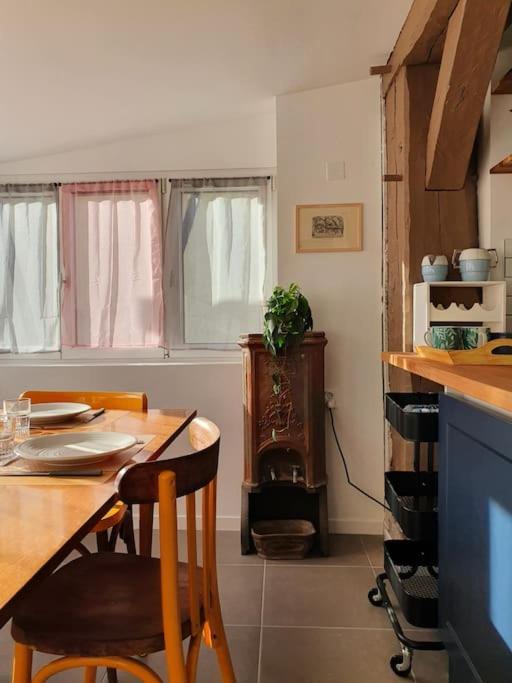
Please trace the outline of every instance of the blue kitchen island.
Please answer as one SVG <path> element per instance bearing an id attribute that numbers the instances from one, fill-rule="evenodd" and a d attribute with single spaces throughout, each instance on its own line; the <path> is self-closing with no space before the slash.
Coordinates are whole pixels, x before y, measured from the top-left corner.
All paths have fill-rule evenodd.
<path id="1" fill-rule="evenodd" d="M 450 658 L 450 683 L 512 683 L 512 367 L 498 366 L 448 366 L 418 358 L 413 354 L 383 354 L 386 362 L 437 382 L 447 389 L 440 396 L 439 437 L 439 626 Z"/>

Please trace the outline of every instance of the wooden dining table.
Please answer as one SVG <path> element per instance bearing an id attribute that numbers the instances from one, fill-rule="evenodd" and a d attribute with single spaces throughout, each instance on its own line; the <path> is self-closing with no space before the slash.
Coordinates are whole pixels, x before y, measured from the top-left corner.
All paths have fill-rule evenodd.
<path id="1" fill-rule="evenodd" d="M 107 475 L 96 481 L 92 477 L 74 482 L 69 479 L 25 477 L 3 477 L 0 467 L 0 627 L 9 620 L 15 603 L 34 582 L 51 572 L 65 559 L 77 544 L 117 500 L 115 481 L 117 472 L 115 467 L 111 470 L 105 467 Z M 90 423 L 70 427 L 74 431 L 114 431 L 133 435 L 144 442 L 132 460 L 136 462 L 156 460 L 196 416 L 196 411 L 187 409 L 153 409 L 146 412 L 134 412 L 118 410 L 107 410 Z M 150 555 L 151 547 L 153 512 L 152 506 L 141 506 L 140 527 L 140 551 Z M 58 430 L 34 430 L 34 434 L 49 434 Z M 125 461 L 120 463 L 118 469 L 126 465 Z"/>

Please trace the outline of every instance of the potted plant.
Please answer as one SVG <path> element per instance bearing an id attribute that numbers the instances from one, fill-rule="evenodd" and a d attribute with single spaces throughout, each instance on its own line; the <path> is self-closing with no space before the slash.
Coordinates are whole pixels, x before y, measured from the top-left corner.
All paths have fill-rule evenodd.
<path id="1" fill-rule="evenodd" d="M 299 346 L 303 340 L 305 332 L 312 329 L 313 325 L 312 313 L 308 301 L 296 283 L 292 283 L 288 289 L 277 286 L 268 300 L 264 320 L 263 340 L 265 347 L 271 356 L 272 368 L 272 384 L 274 399 L 269 407 L 274 425 L 272 429 L 272 440 L 277 441 L 279 433 L 288 433 L 295 413 L 292 401 L 290 368 L 287 357 L 289 352 Z"/>

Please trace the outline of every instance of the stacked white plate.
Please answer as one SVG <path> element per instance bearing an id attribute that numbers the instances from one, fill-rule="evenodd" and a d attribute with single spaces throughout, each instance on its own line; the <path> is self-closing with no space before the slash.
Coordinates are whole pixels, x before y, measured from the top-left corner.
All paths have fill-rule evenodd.
<path id="1" fill-rule="evenodd" d="M 71 466 L 97 463 L 115 454 L 131 448 L 137 443 L 137 439 L 131 435 L 113 432 L 67 432 L 60 434 L 55 434 L 33 437 L 28 439 L 15 447 L 15 453 L 23 459 L 42 463 L 46 465 Z"/>
<path id="2" fill-rule="evenodd" d="M 30 418 L 31 424 L 35 425 L 46 424 L 53 424 L 70 420 L 79 415 L 91 409 L 91 406 L 82 403 L 60 402 L 53 403 L 40 403 L 32 404 L 31 409 Z"/>

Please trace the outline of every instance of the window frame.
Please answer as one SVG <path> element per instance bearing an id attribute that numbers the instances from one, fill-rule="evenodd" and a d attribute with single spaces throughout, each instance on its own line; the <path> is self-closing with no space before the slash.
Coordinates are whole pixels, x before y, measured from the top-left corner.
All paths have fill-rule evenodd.
<path id="1" fill-rule="evenodd" d="M 179 328 L 168 314 L 171 290 L 175 290 L 172 283 L 163 281 L 164 313 L 164 334 L 169 346 L 154 348 L 143 348 L 89 349 L 80 347 L 62 348 L 58 351 L 27 353 L 0 353 L 0 364 L 15 366 L 33 365 L 38 366 L 127 364 L 229 364 L 242 362 L 238 344 L 187 344 L 177 341 L 184 331 L 183 318 L 184 310 L 182 293 L 183 281 L 181 270 L 179 283 L 180 291 Z M 164 259 L 166 248 L 166 234 L 171 183 L 185 178 L 231 178 L 264 177 L 268 179 L 266 201 L 267 271 L 265 296 L 277 281 L 277 197 L 275 168 L 254 168 L 250 169 L 229 169 L 182 171 L 151 171 L 108 173 L 75 173 L 0 175 L 0 183 L 10 184 L 55 183 L 105 182 L 151 178 L 158 180 L 160 189 Z M 58 211 L 57 217 L 59 233 L 58 249 L 60 254 L 60 215 Z M 181 231 L 179 231 L 179 260 L 181 263 Z M 60 278 L 62 283 L 63 274 L 61 263 L 60 268 Z"/>
<path id="2" fill-rule="evenodd" d="M 164 304 L 167 312 L 171 307 L 177 315 L 164 315 L 165 338 L 169 340 L 169 354 L 198 353 L 222 353 L 238 351 L 239 347 L 236 342 L 207 342 L 197 343 L 185 342 L 184 270 L 183 265 L 183 231 L 179 230 L 177 235 L 165 235 L 169 217 L 169 203 L 172 185 L 171 178 L 163 194 L 165 206 L 164 217 L 164 259 L 170 251 L 171 264 L 168 281 L 164 283 Z M 267 182 L 265 192 L 265 229 L 267 253 L 267 264 L 264 288 L 264 298 L 268 297 L 277 280 L 277 247 L 276 212 L 277 206 L 275 184 L 275 174 L 258 174 L 246 172 L 242 174 L 224 176 L 231 179 L 253 177 L 266 178 Z M 239 192 L 245 190 L 250 191 L 259 190 L 258 185 L 247 185 L 243 186 L 228 186 L 220 188 L 195 188 L 194 192 L 211 192 L 228 191 Z M 179 189 L 181 195 L 191 193 L 190 187 Z M 209 173 L 208 177 L 214 179 L 224 178 Z M 191 178 L 189 173 L 180 178 L 174 180 L 180 180 Z M 170 244 L 166 243 L 169 238 Z"/>

